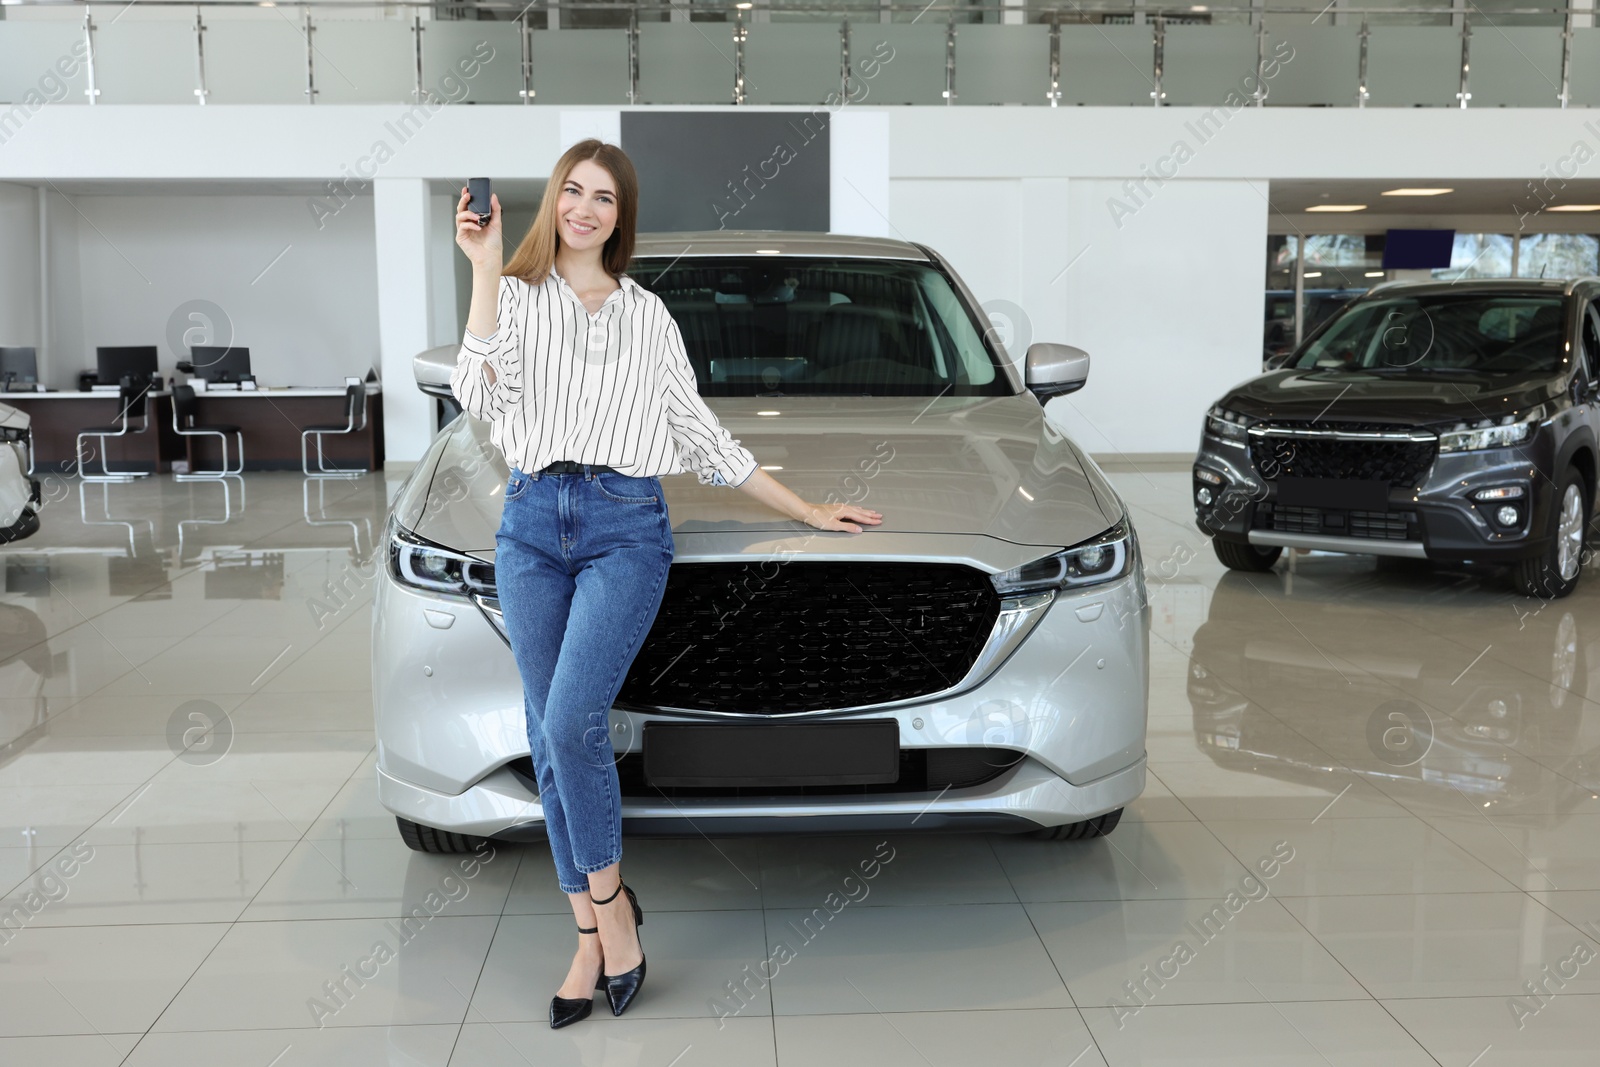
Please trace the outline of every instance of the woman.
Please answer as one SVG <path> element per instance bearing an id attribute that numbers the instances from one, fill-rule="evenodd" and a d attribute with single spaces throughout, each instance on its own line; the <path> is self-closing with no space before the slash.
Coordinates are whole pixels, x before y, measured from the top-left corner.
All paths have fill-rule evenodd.
<path id="1" fill-rule="evenodd" d="M 700 398 L 679 329 L 660 299 L 623 273 L 633 253 L 639 193 L 634 168 L 620 148 L 590 138 L 573 146 L 558 160 L 529 233 L 502 268 L 501 207 L 493 196 L 488 226 L 480 226 L 463 189 L 457 215 L 457 242 L 473 265 L 473 290 L 466 334 L 451 386 L 466 412 L 491 422 L 491 438 L 511 467 L 496 550 L 496 581 L 508 635 L 524 685 L 528 735 L 556 871 L 579 928 L 578 950 L 549 1010 L 553 1029 L 588 1016 L 596 989 L 605 989 L 613 1014 L 622 1014 L 644 981 L 645 959 L 636 929 L 643 917 L 632 889 L 621 884 L 620 797 L 607 714 L 657 612 L 675 547 L 658 477 L 693 469 L 702 483 L 734 486 L 785 515 L 821 530 L 862 532 L 859 523 L 878 524 L 881 514 L 858 506 L 808 504 L 759 468 L 754 456 L 725 430 Z"/>

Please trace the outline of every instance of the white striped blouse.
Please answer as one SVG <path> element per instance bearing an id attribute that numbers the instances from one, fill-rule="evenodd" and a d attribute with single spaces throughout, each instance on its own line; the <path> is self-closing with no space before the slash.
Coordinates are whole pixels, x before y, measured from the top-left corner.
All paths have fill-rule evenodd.
<path id="1" fill-rule="evenodd" d="M 700 396 L 680 330 L 661 299 L 625 274 L 597 313 L 590 314 L 567 282 L 553 270 L 537 287 L 509 275 L 499 278 L 496 332 L 483 339 L 467 329 L 450 384 L 465 412 L 491 423 L 490 438 L 514 468 L 531 473 L 559 460 L 606 465 L 635 478 L 694 471 L 704 484 L 739 485 L 757 468 L 756 458 L 724 429 Z M 494 384 L 487 382 L 484 365 L 493 369 Z"/>

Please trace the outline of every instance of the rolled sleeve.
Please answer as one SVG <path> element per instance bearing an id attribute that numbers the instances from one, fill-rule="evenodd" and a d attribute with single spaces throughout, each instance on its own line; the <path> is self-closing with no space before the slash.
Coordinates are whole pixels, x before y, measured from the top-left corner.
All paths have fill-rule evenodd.
<path id="1" fill-rule="evenodd" d="M 522 389 L 522 370 L 520 324 L 522 295 L 517 279 L 503 275 L 499 281 L 499 297 L 497 307 L 497 329 L 487 338 L 481 338 L 465 329 L 457 364 L 451 378 L 452 391 L 463 409 L 477 418 L 490 421 L 503 415 L 520 401 Z M 485 366 L 493 371 L 495 381 L 490 385 L 484 372 Z"/>
<path id="2" fill-rule="evenodd" d="M 667 422 L 684 466 L 694 471 L 702 484 L 739 486 L 746 480 L 758 466 L 755 456 L 725 429 L 699 395 L 693 368 L 687 357 L 679 327 L 669 316 L 663 355 Z"/>

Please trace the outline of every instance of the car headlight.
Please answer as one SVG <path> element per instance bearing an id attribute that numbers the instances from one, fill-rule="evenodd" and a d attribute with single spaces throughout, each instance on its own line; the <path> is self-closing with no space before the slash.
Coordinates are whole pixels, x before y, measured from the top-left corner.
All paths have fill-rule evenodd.
<path id="1" fill-rule="evenodd" d="M 1010 596 L 1053 589 L 1079 587 L 1110 581 L 1124 576 L 1130 572 L 1137 554 L 1137 542 L 1130 523 L 1125 518 L 1109 530 L 1081 544 L 991 576 L 991 580 L 1000 596 Z"/>
<path id="2" fill-rule="evenodd" d="M 1245 416 L 1215 404 L 1206 414 L 1206 432 L 1213 436 L 1241 442 L 1246 439 L 1246 429 L 1248 422 Z"/>
<path id="3" fill-rule="evenodd" d="M 1498 424 L 1485 419 L 1472 424 L 1460 423 L 1448 430 L 1440 433 L 1438 449 L 1440 453 L 1472 451 L 1511 447 L 1524 443 L 1532 438 L 1535 428 L 1546 417 L 1543 405 L 1535 408 L 1519 421 L 1512 421 L 1514 416 L 1505 416 Z"/>
<path id="4" fill-rule="evenodd" d="M 442 547 L 403 530 L 395 529 L 391 534 L 389 548 L 389 570 L 392 577 L 401 584 L 441 594 L 465 597 L 474 595 L 494 597 L 496 593 L 493 565 Z"/>

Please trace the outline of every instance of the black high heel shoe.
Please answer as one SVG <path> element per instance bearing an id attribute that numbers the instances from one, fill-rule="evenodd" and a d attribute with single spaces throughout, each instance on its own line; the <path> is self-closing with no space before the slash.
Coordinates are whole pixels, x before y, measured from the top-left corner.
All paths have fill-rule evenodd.
<path id="1" fill-rule="evenodd" d="M 558 1029 L 582 1020 L 592 1012 L 593 998 L 582 998 L 570 999 L 557 996 L 552 998 L 549 1015 L 551 1029 Z M 597 977 L 595 990 L 607 990 L 606 980 L 602 964 L 601 972 Z M 598 934 L 598 928 L 587 928 L 578 927 L 580 934 Z"/>
<path id="2" fill-rule="evenodd" d="M 597 907 L 611 903 L 619 893 L 625 892 L 632 908 L 635 920 L 635 935 L 640 945 L 641 959 L 639 965 L 631 970 L 619 975 L 606 975 L 602 965 L 601 977 L 607 993 L 607 998 L 614 1016 L 620 1016 L 638 993 L 646 974 L 646 962 L 638 929 L 642 925 L 643 915 L 633 890 L 619 881 L 619 889 L 603 901 L 591 899 Z"/>

